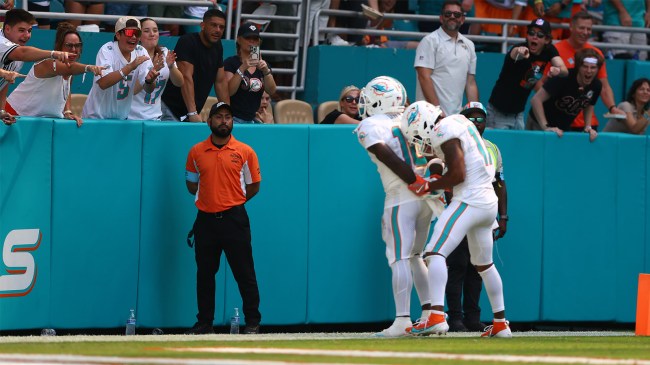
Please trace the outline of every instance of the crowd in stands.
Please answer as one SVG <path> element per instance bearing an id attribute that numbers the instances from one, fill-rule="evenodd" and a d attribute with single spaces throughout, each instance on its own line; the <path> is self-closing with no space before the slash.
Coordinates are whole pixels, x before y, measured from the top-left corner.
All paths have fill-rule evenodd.
<path id="1" fill-rule="evenodd" d="M 67 12 L 124 15 L 116 23 L 84 22 L 114 33 L 116 38 L 99 49 L 94 66 L 74 62 L 82 52 L 83 36 L 75 29 L 82 21 L 69 20 L 56 23 L 57 34 L 53 51 L 15 52 L 16 47 L 26 50 L 32 25 L 47 29 L 51 26 L 49 21 L 35 18 L 27 11 L 16 9 L 7 12 L 2 35 L 10 44 L 1 52 L 13 63 L 0 72 L 0 90 L 1 116 L 6 125 L 13 123 L 16 115 L 68 118 L 82 124 L 81 118 L 200 121 L 201 114 L 213 86 L 219 100 L 229 101 L 238 123 L 274 123 L 271 99 L 276 91 L 276 81 L 270 64 L 252 50 L 260 45 L 260 25 L 249 22 L 237 26 L 236 55 L 224 60 L 220 41 L 227 23 L 220 1 L 212 0 L 206 7 L 84 2 L 65 0 L 63 4 Z M 442 11 L 449 0 L 416 1 L 398 0 L 325 0 L 311 2 L 314 9 L 337 9 L 363 12 L 364 17 L 324 17 L 328 27 L 367 29 L 394 29 L 431 32 L 426 38 L 414 40 L 395 39 L 385 36 L 330 34 L 323 42 L 333 45 L 362 45 L 376 47 L 417 48 L 415 67 L 418 84 L 415 100 L 427 100 L 442 107 L 446 114 L 457 113 L 464 94 L 469 101 L 479 101 L 475 78 L 476 62 L 474 44 L 464 36 L 470 34 L 498 34 L 505 28 L 495 24 L 466 24 L 465 17 L 517 19 L 532 20 L 528 27 L 508 27 L 509 34 L 523 36 L 526 41 L 511 47 L 505 58 L 502 71 L 487 104 L 487 124 L 489 128 L 522 129 L 536 129 L 547 128 L 542 106 L 554 99 L 547 78 L 578 77 L 577 93 L 586 90 L 580 72 L 569 73 L 568 69 L 577 68 L 578 53 L 585 49 L 595 49 L 595 55 L 580 56 L 597 70 L 595 88 L 580 110 L 588 112 L 591 122 L 585 123 L 582 113 L 567 126 L 550 126 L 562 130 L 596 132 L 599 123 L 592 106 L 600 96 L 612 117 L 605 131 L 625 131 L 644 134 L 648 123 L 648 97 L 650 85 L 647 79 L 637 80 L 629 92 L 626 100 L 617 104 L 607 78 L 606 59 L 613 58 L 646 60 L 647 54 L 641 51 L 613 50 L 603 53 L 590 44 L 595 13 L 601 12 L 603 24 L 640 27 L 648 27 L 650 23 L 645 0 L 458 0 L 458 10 Z M 465 48 L 471 61 L 466 69 L 459 70 L 460 63 L 450 58 L 442 58 L 432 63 L 425 58 L 437 48 L 446 25 L 457 24 L 453 37 L 472 47 Z M 324 124 L 358 123 L 359 88 L 347 86 L 342 89 L 337 107 L 318 122 Z M 90 72 L 94 75 L 94 82 L 81 116 L 71 113 L 69 96 L 71 76 Z M 646 33 L 609 32 L 602 33 L 603 41 L 620 44 L 647 44 Z M 458 91 L 450 92 L 451 87 L 439 88 L 441 81 L 434 71 L 446 63 L 458 73 Z M 180 17 L 202 19 L 202 26 L 159 25 L 147 16 Z M 386 13 L 436 15 L 431 22 L 383 18 Z M 157 44 L 162 33 L 181 36 L 174 51 Z M 523 116 L 526 103 L 531 92 L 540 91 L 529 116 Z M 50 1 L 29 1 L 29 10 L 42 11 L 49 9 Z M 33 106 L 23 100 L 26 93 L 34 93 L 47 102 Z M 8 98 L 6 85 L 20 77 L 27 77 Z M 25 61 L 37 61 L 27 75 L 22 75 L 20 69 Z M 1 7 L 12 10 L 14 1 L 8 0 Z M 569 30 L 556 27 L 555 23 L 569 23 Z M 502 101 L 504 95 L 513 97 Z"/>

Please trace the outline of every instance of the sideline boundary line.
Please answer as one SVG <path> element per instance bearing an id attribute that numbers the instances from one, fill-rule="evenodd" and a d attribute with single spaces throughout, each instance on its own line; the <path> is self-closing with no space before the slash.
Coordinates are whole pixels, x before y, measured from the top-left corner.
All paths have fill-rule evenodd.
<path id="1" fill-rule="evenodd" d="M 246 348 L 219 347 L 215 348 L 165 348 L 174 351 L 231 354 L 252 354 L 298 355 L 351 357 L 360 358 L 364 357 L 373 358 L 398 358 L 421 359 L 482 361 L 536 363 L 559 364 L 586 364 L 609 365 L 650 365 L 650 360 L 634 359 L 617 359 L 582 357 L 558 356 L 507 355 L 454 354 L 450 353 L 397 352 L 393 351 L 336 350 L 291 349 L 269 348 Z"/>

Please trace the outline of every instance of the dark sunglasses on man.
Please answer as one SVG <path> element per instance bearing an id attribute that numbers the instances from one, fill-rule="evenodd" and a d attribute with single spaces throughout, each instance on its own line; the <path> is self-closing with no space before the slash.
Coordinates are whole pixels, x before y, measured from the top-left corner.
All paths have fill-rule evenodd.
<path id="1" fill-rule="evenodd" d="M 484 117 L 469 117 L 467 119 L 474 123 L 484 123 L 486 122 L 486 118 Z"/>
<path id="2" fill-rule="evenodd" d="M 464 14 L 462 12 L 450 11 L 446 11 L 442 14 L 447 18 L 451 18 L 452 16 L 457 19 L 461 18 Z"/>
<path id="3" fill-rule="evenodd" d="M 541 39 L 546 37 L 546 34 L 540 31 L 528 30 L 527 34 L 530 36 L 536 36 Z"/>

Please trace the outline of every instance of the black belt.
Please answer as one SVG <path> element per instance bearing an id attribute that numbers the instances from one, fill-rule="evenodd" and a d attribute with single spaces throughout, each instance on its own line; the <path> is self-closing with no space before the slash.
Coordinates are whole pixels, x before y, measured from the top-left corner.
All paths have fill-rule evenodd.
<path id="1" fill-rule="evenodd" d="M 217 219 L 221 219 L 225 216 L 235 213 L 244 207 L 244 205 L 238 205 L 240 206 L 235 206 L 231 208 L 220 212 L 216 212 L 212 213 L 199 210 L 199 214 L 205 215 L 213 217 Z M 190 248 L 192 248 L 195 242 L 194 237 L 194 225 L 189 232 L 187 238 L 187 243 Z"/>
<path id="2" fill-rule="evenodd" d="M 243 205 L 238 205 L 240 206 L 235 206 L 226 210 L 219 212 L 206 212 L 199 210 L 199 214 L 207 215 L 215 218 L 220 219 L 231 214 L 238 212 L 242 207 L 243 209 Z"/>

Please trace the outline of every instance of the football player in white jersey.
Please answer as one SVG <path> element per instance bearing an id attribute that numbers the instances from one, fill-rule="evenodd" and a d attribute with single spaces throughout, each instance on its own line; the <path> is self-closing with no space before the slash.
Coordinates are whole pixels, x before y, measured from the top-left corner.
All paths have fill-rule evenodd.
<path id="1" fill-rule="evenodd" d="M 143 18 L 141 21 L 142 32 L 141 45 L 147 52 L 150 58 L 148 67 L 153 67 L 161 73 L 155 81 L 155 87 L 154 91 L 150 93 L 143 90 L 135 90 L 130 112 L 127 119 L 134 120 L 160 120 L 162 116 L 161 103 L 161 95 L 167 84 L 168 80 L 178 87 L 183 86 L 183 76 L 177 67 L 176 62 L 176 55 L 174 51 L 158 45 L 159 41 L 159 34 L 157 22 L 150 18 Z"/>
<path id="2" fill-rule="evenodd" d="M 359 142 L 367 151 L 371 159 L 376 164 L 386 194 L 382 219 L 382 236 L 386 244 L 386 254 L 392 273 L 392 286 L 396 309 L 396 318 L 392 326 L 374 335 L 381 337 L 397 337 L 409 335 L 405 330 L 412 325 L 410 314 L 410 303 L 411 293 L 414 283 L 423 309 L 422 318 L 428 318 L 429 298 L 427 278 L 427 270 L 421 257 L 421 253 L 427 238 L 432 216 L 432 210 L 426 202 L 409 190 L 409 184 L 422 179 L 413 171 L 418 167 L 422 168 L 426 166 L 426 160 L 417 156 L 413 147 L 409 147 L 400 126 L 401 117 L 407 98 L 405 90 L 400 82 L 390 77 L 381 76 L 372 80 L 361 90 L 359 112 L 363 119 L 355 130 Z"/>
<path id="3" fill-rule="evenodd" d="M 150 59 L 145 49 L 137 43 L 142 34 L 139 20 L 129 15 L 118 19 L 116 23 L 114 41 L 104 44 L 100 49 L 96 58 L 96 65 L 106 67 L 100 76 L 96 76 L 92 87 L 89 93 L 82 112 L 82 118 L 99 119 L 127 119 L 134 94 L 133 90 L 143 87 L 146 92 L 152 93 L 156 87 L 155 81 L 160 73 L 154 68 L 149 68 L 150 63 L 144 63 Z"/>
<path id="4" fill-rule="evenodd" d="M 418 134 L 409 140 L 418 146 L 423 155 L 435 155 L 443 159 L 448 171 L 437 180 L 421 184 L 418 192 L 442 189 L 453 189 L 453 196 L 452 200 L 436 222 L 432 236 L 425 248 L 425 259 L 428 264 L 428 275 L 431 294 L 431 313 L 427 319 L 406 330 L 414 335 L 445 334 L 449 330 L 444 311 L 444 296 L 448 276 L 446 259 L 466 235 L 472 263 L 482 277 L 494 315 L 493 326 L 489 327 L 482 336 L 491 337 L 512 337 L 511 331 L 505 318 L 505 309 L 501 277 L 493 264 L 492 255 L 493 242 L 492 229 L 497 213 L 497 198 L 492 183 L 495 173 L 495 163 L 476 127 L 463 115 L 457 114 L 445 117 L 440 108 L 421 100 L 409 106 L 404 113 L 404 119 L 417 121 Z"/>
<path id="5" fill-rule="evenodd" d="M 30 13 L 23 9 L 13 9 L 6 12 L 2 31 L 0 34 L 0 63 L 5 71 L 19 73 L 23 65 L 23 62 L 32 62 L 50 58 L 69 64 L 75 60 L 75 55 L 67 52 L 42 50 L 34 47 L 25 46 L 31 37 L 32 25 L 36 23 L 34 16 Z M 11 124 L 16 121 L 10 113 L 5 112 L 5 105 L 8 89 L 8 84 L 13 82 L 18 75 L 10 74 L 0 75 L 0 110 L 0 117 L 5 124 Z"/>

